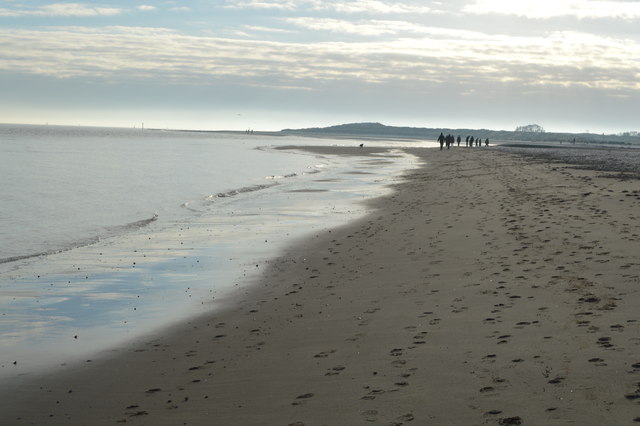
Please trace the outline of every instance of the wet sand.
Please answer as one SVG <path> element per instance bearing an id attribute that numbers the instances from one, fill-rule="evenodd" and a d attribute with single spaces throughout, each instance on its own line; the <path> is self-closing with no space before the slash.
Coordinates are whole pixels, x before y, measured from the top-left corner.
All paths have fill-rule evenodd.
<path id="1" fill-rule="evenodd" d="M 409 151 L 426 159 L 425 167 L 409 172 L 392 195 L 375 200 L 372 214 L 347 226 L 311 235 L 272 260 L 253 290 L 235 296 L 225 311 L 196 319 L 82 365 L 29 380 L 17 387 L 0 389 L 0 424 L 75 425 L 314 425 L 399 424 L 473 425 L 633 424 L 640 421 L 640 226 L 640 187 L 637 179 L 622 179 L 619 172 L 596 171 L 496 150 L 459 148 L 446 151 L 427 149 Z"/>

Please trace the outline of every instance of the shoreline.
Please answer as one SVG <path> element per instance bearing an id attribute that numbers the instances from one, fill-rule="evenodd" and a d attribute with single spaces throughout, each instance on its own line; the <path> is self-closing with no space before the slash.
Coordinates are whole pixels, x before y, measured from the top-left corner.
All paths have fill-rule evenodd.
<path id="1" fill-rule="evenodd" d="M 531 159 L 491 149 L 462 150 L 405 149 L 428 163 L 408 173 L 391 194 L 371 201 L 373 212 L 360 220 L 301 239 L 269 264 L 254 286 L 223 311 L 199 317 L 118 351 L 111 357 L 83 364 L 71 371 L 34 378 L 18 388 L 0 391 L 0 422 L 8 424 L 271 424 L 294 425 L 351 424 L 558 424 L 572 421 L 581 424 L 628 424 L 640 420 L 640 358 L 637 354 L 640 319 L 636 309 L 639 298 L 638 226 L 634 221 L 640 198 L 635 182 L 601 177 L 602 173 Z"/>
<path id="2" fill-rule="evenodd" d="M 260 273 L 267 260 L 287 246 L 290 239 L 363 216 L 366 210 L 358 202 L 387 192 L 385 185 L 413 163 L 411 157 L 395 158 L 391 148 L 367 149 L 357 151 L 357 158 L 285 151 L 285 156 L 305 158 L 304 163 L 316 166 L 290 177 L 268 176 L 265 188 L 258 191 L 242 191 L 209 201 L 209 209 L 182 221 L 160 223 L 89 245 L 57 253 L 45 258 L 34 258 L 0 266 L 3 294 L 1 304 L 0 383 L 51 369 L 58 370 L 61 364 L 93 358 L 115 346 L 219 307 L 226 292 L 242 287 L 247 278 Z M 272 149 L 271 157 L 282 154 Z"/>

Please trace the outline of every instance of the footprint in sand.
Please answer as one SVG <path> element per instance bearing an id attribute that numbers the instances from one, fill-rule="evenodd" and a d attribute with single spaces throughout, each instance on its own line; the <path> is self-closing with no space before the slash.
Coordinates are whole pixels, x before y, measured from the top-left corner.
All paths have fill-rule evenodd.
<path id="1" fill-rule="evenodd" d="M 612 348 L 614 346 L 611 342 L 611 338 L 609 337 L 599 337 L 597 343 L 598 345 L 606 349 L 608 348 Z"/>
<path id="2" fill-rule="evenodd" d="M 365 421 L 370 422 L 377 422 L 378 419 L 377 418 L 378 411 L 376 410 L 368 410 L 361 413 L 364 418 Z"/>
<path id="3" fill-rule="evenodd" d="M 414 420 L 415 418 L 413 414 L 409 413 L 403 415 L 396 418 L 397 422 L 390 423 L 390 425 L 388 426 L 399 426 L 403 424 L 405 422 L 409 422 Z"/>
<path id="4" fill-rule="evenodd" d="M 498 420 L 499 425 L 520 425 L 522 424 L 522 420 L 520 417 L 516 416 L 514 417 L 502 418 Z"/>
<path id="5" fill-rule="evenodd" d="M 625 397 L 628 400 L 632 401 L 636 401 L 640 400 L 640 382 L 636 385 L 637 387 L 633 393 L 626 394 Z"/>
<path id="6" fill-rule="evenodd" d="M 336 375 L 340 374 L 341 371 L 345 370 L 346 367 L 342 366 L 338 366 L 331 368 L 326 374 L 325 372 L 325 376 L 329 376 Z"/>
<path id="7" fill-rule="evenodd" d="M 549 384 L 560 384 L 564 379 L 564 377 L 557 376 L 557 377 L 548 381 Z"/>
<path id="8" fill-rule="evenodd" d="M 299 405 L 303 405 L 306 401 L 308 399 L 313 397 L 315 395 L 312 393 L 306 393 L 296 397 L 296 401 L 295 401 L 290 404 L 295 406 Z"/>
<path id="9" fill-rule="evenodd" d="M 359 333 L 351 337 L 344 340 L 354 342 L 360 340 L 363 336 L 364 338 L 364 334 L 360 333 Z"/>
<path id="10" fill-rule="evenodd" d="M 398 359 L 390 363 L 394 366 L 397 367 L 403 367 L 405 364 L 406 366 L 406 360 Z"/>
<path id="11" fill-rule="evenodd" d="M 499 344 L 504 344 L 508 343 L 508 339 L 512 336 L 510 335 L 504 335 L 497 337 L 498 342 L 496 343 Z"/>
<path id="12" fill-rule="evenodd" d="M 331 350 L 326 352 L 321 352 L 315 355 L 314 354 L 314 358 L 323 358 L 327 357 L 331 354 L 335 353 L 337 351 L 334 349 Z"/>
<path id="13" fill-rule="evenodd" d="M 142 410 L 131 413 L 126 413 L 130 416 L 128 417 L 135 417 L 147 415 L 150 414 L 146 411 Z"/>
<path id="14" fill-rule="evenodd" d="M 592 363 L 597 366 L 605 366 L 607 365 L 604 361 L 603 359 L 596 357 L 589 359 L 588 362 Z"/>
<path id="15" fill-rule="evenodd" d="M 377 388 L 369 391 L 367 395 L 361 397 L 361 399 L 366 400 L 373 400 L 375 399 L 377 395 L 385 394 L 385 390 Z M 365 388 L 369 388 L 367 385 Z"/>
<path id="16" fill-rule="evenodd" d="M 300 395 L 295 398 L 297 399 L 307 399 L 312 397 L 315 395 L 312 393 L 307 393 Z"/>
<path id="17" fill-rule="evenodd" d="M 391 356 L 399 356 L 403 355 L 403 349 L 399 348 L 395 348 L 391 350 L 390 353 Z"/>

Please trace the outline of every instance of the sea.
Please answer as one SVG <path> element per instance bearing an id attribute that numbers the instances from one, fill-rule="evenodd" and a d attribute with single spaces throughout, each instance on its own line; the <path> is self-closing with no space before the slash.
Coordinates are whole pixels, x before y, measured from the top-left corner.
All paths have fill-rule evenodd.
<path id="1" fill-rule="evenodd" d="M 432 142 L 317 138 L 245 132 L 211 132 L 0 124 L 0 380 L 20 379 L 103 356 L 141 336 L 150 335 L 174 323 L 224 307 L 231 295 L 249 288 L 271 260 L 298 239 L 311 237 L 365 215 L 369 209 L 364 201 L 389 193 L 389 185 L 400 181 L 404 172 L 418 166 L 418 159 L 402 151 L 403 147 L 433 146 Z M 362 143 L 387 149 L 375 155 L 320 155 L 296 148 L 277 149 L 294 146 L 357 146 Z"/>

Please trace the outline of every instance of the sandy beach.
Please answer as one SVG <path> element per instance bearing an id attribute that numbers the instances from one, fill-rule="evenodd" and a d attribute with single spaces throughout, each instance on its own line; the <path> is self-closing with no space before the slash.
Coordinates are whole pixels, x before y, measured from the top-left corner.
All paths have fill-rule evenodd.
<path id="1" fill-rule="evenodd" d="M 102 357 L 26 380 L 18 386 L 0 388 L 0 425 L 354 425 L 363 424 L 386 425 L 619 425 L 640 423 L 640 221 L 640 185 L 615 171 L 591 170 L 496 149 L 406 150 L 424 159 L 424 166 L 408 173 L 390 195 L 372 201 L 372 214 L 347 226 L 310 235 L 273 259 L 254 286 L 229 300 L 228 309 L 181 324 Z M 317 148 L 320 152 L 364 154 L 367 148 Z"/>

